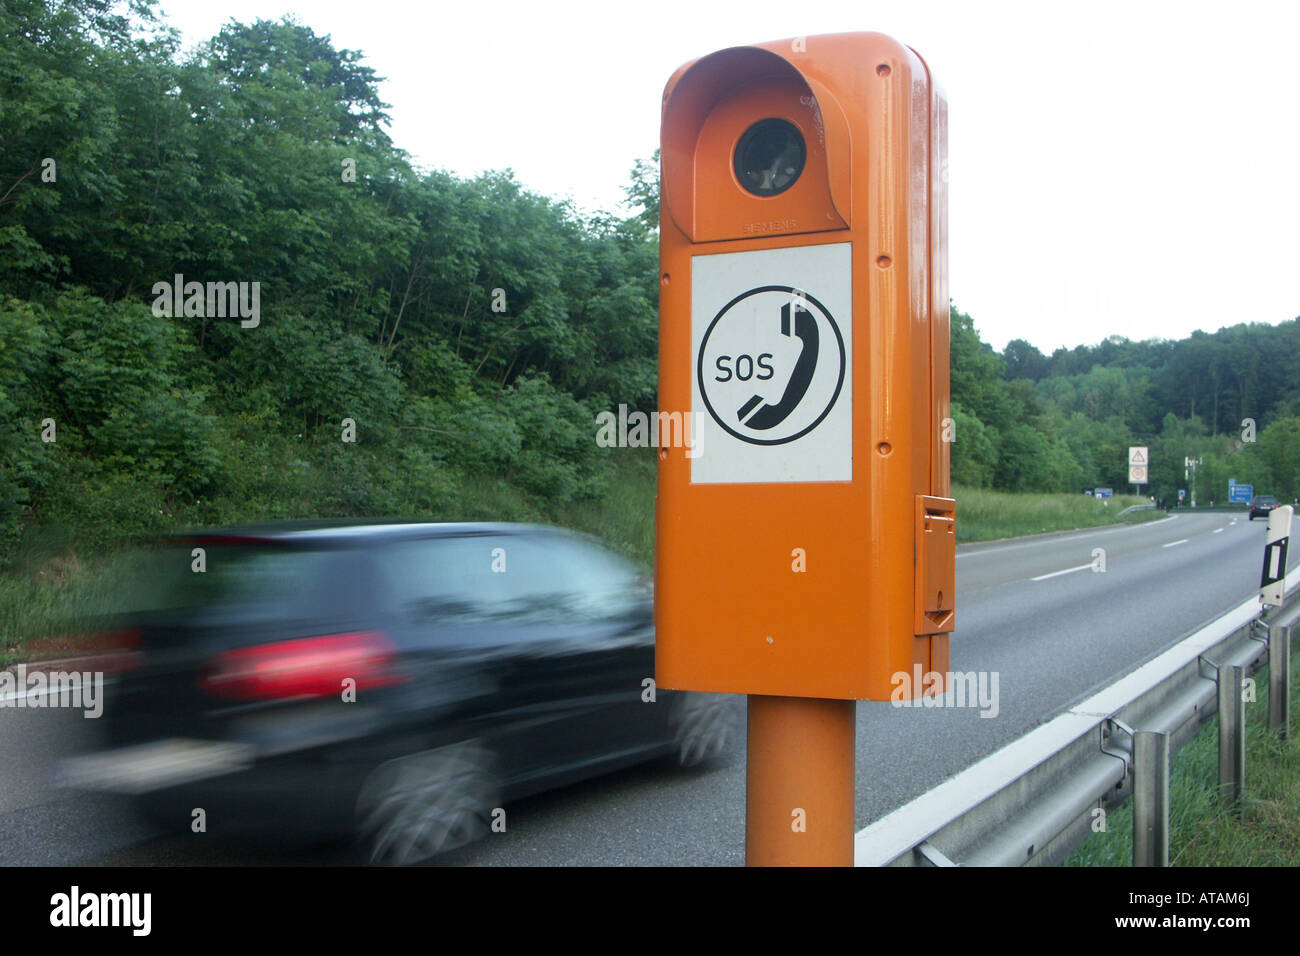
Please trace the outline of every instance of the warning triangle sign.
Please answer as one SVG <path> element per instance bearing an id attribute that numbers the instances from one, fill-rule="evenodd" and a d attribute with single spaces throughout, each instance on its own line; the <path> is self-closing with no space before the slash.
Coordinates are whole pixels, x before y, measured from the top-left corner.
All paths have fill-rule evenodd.
<path id="1" fill-rule="evenodd" d="M 1132 464 L 1146 464 L 1146 458 L 1141 448 L 1138 448 L 1133 451 L 1130 462 Z"/>

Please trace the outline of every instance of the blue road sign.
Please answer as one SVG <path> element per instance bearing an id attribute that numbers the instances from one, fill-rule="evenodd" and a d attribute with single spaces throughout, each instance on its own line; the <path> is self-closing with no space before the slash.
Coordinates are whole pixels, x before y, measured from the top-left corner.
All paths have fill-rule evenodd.
<path id="1" fill-rule="evenodd" d="M 1246 484 L 1237 484 L 1235 483 L 1229 486 L 1229 501 L 1235 503 L 1249 503 L 1253 496 L 1253 486 Z"/>
<path id="2" fill-rule="evenodd" d="M 1108 498 L 1113 495 L 1113 489 L 1109 488 L 1096 488 L 1094 491 L 1094 497 Z"/>

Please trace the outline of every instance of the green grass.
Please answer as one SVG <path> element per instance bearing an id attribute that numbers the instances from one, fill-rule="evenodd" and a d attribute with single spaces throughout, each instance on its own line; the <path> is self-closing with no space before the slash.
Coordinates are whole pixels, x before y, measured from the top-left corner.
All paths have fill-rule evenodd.
<path id="1" fill-rule="evenodd" d="M 654 449 L 611 449 L 615 457 L 615 476 L 606 495 L 595 501 L 570 504 L 559 509 L 555 516 L 556 523 L 598 536 L 611 543 L 648 573 L 652 570 L 654 551 L 654 506 L 657 479 Z"/>
<path id="2" fill-rule="evenodd" d="M 957 534 L 960 542 L 976 542 L 1046 532 L 1079 529 L 1115 523 L 1139 523 L 1166 518 L 1165 511 L 1141 511 L 1119 518 L 1119 513 L 1130 506 L 1150 503 L 1144 497 L 1127 495 L 1114 497 L 1105 505 L 1102 500 L 1080 494 L 1022 494 L 958 487 L 952 493 L 957 502 Z M 654 501 L 656 490 L 655 460 L 652 450 L 626 449 L 616 450 L 616 475 L 606 496 L 597 501 L 576 503 L 557 510 L 554 521 L 607 539 L 648 571 L 652 567 L 654 544 Z"/>
<path id="3" fill-rule="evenodd" d="M 992 540 L 1048 532 L 1086 528 L 1115 523 L 1137 523 L 1165 518 L 1165 512 L 1141 510 L 1119 519 L 1119 513 L 1130 506 L 1148 504 L 1148 500 L 1139 496 L 1120 495 L 1104 500 L 1081 494 L 1021 494 L 955 486 L 952 493 L 956 503 L 956 531 L 959 543 Z"/>
<path id="4" fill-rule="evenodd" d="M 1165 511 L 1141 511 L 1119 518 L 1119 513 L 1130 506 L 1149 504 L 1146 498 L 1128 495 L 1116 496 L 1103 505 L 1102 500 L 1080 494 L 1020 494 L 956 486 L 953 495 L 957 502 L 957 535 L 960 542 L 985 541 L 1045 532 L 1079 529 L 1117 523 L 1139 523 L 1166 518 Z M 656 490 L 655 455 L 636 449 L 617 450 L 616 476 L 607 495 L 598 501 L 577 503 L 560 509 L 555 516 L 556 522 L 606 538 L 648 571 L 652 567 L 654 544 L 654 501 Z"/>
<path id="5" fill-rule="evenodd" d="M 1300 736 L 1296 735 L 1294 715 L 1290 740 L 1280 740 L 1267 730 L 1268 690 L 1266 671 L 1255 675 L 1258 700 L 1247 704 L 1247 751 L 1245 785 L 1239 813 L 1220 805 L 1217 795 L 1217 720 L 1210 721 L 1171 761 L 1170 800 L 1170 864 L 1180 866 L 1300 866 Z M 1132 805 L 1131 800 L 1108 815 L 1106 832 L 1093 834 L 1062 863 L 1066 866 L 1132 866 Z M 1293 704 L 1300 694 L 1300 655 L 1293 652 L 1291 680 Z"/>
<path id="6" fill-rule="evenodd" d="M 31 657 L 33 640 L 41 650 L 37 656 L 44 659 L 75 655 L 86 639 L 76 623 L 79 618 L 111 611 L 120 595 L 134 582 L 130 565 L 121 553 L 83 560 L 71 553 L 54 557 L 36 558 L 0 575 L 0 668 Z"/>

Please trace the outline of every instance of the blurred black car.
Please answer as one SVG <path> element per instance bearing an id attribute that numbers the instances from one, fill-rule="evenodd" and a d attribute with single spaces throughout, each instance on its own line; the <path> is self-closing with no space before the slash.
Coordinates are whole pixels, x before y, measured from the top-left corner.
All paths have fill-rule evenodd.
<path id="1" fill-rule="evenodd" d="M 1270 512 L 1279 506 L 1276 496 L 1266 495 L 1252 497 L 1249 506 L 1249 519 L 1253 520 L 1258 516 L 1267 518 Z"/>
<path id="2" fill-rule="evenodd" d="M 462 845 L 486 831 L 503 802 L 664 754 L 687 766 L 718 754 L 728 736 L 728 697 L 655 691 L 651 591 L 632 566 L 585 535 L 519 524 L 390 524 L 269 526 L 172 538 L 150 558 L 148 594 L 133 600 L 138 610 L 116 624 L 136 635 L 137 664 L 107 689 L 102 723 L 107 749 L 68 761 L 65 785 L 133 793 L 147 816 L 166 826 L 188 828 L 196 807 L 205 812 L 209 831 L 327 836 L 356 833 L 372 862 L 407 863 Z"/>

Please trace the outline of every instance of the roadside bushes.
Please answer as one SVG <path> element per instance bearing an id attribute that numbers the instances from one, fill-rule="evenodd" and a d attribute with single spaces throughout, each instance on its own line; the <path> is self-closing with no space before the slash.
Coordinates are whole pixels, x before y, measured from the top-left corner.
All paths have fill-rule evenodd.
<path id="1" fill-rule="evenodd" d="M 511 463 L 511 477 L 523 488 L 553 503 L 562 504 L 574 499 L 597 497 L 606 490 L 608 462 L 595 443 L 595 413 L 600 404 L 599 397 L 583 402 L 552 386 L 547 375 L 520 377 L 502 396 L 503 409 L 517 427 L 520 435 L 520 446 Z"/>
<path id="2" fill-rule="evenodd" d="M 357 425 L 358 442 L 380 443 L 390 439 L 403 397 L 400 379 L 384 363 L 377 349 L 362 337 L 343 332 L 333 322 L 297 315 L 266 318 L 256 329 L 232 329 L 227 334 L 234 344 L 228 355 L 213 364 L 217 377 L 235 391 L 253 389 L 276 409 L 286 425 L 296 426 L 300 433 L 321 428 L 341 436 L 342 420 L 350 417 Z"/>
<path id="3" fill-rule="evenodd" d="M 479 391 L 464 385 L 448 396 L 414 400 L 403 427 L 422 434 L 433 458 L 471 474 L 495 475 L 553 504 L 597 496 L 605 491 L 609 464 L 595 443 L 595 410 L 600 398 L 581 401 L 554 386 L 545 374 L 521 377 L 508 389 Z"/>
<path id="4" fill-rule="evenodd" d="M 46 337 L 33 304 L 6 297 L 0 299 L 0 551 L 15 539 L 20 527 L 20 518 L 33 493 L 45 485 L 52 474 L 51 462 L 40 440 L 40 401 L 36 391 L 40 382 L 40 369 L 47 353 Z"/>
<path id="5" fill-rule="evenodd" d="M 155 487 L 166 493 L 189 498 L 209 487 L 218 458 L 210 440 L 215 417 L 207 410 L 205 395 L 185 384 L 180 367 L 189 360 L 186 338 L 167 320 L 154 317 L 148 307 L 137 303 L 109 303 L 74 289 L 37 303 L 8 299 L 0 304 L 0 418 L 3 422 L 3 461 L 0 465 L 0 527 L 11 544 L 23 513 L 59 483 L 65 491 L 104 476 L 127 475 L 137 487 Z"/>
<path id="6" fill-rule="evenodd" d="M 208 409 L 205 391 L 191 387 L 186 374 L 195 364 L 194 350 L 182 328 L 173 320 L 154 316 L 148 306 L 135 302 L 107 303 L 76 289 L 56 295 L 47 306 L 39 306 L 47 347 L 39 392 L 42 417 L 55 420 L 57 442 L 78 436 L 75 448 L 94 462 L 98 471 L 124 474 L 187 498 L 201 493 L 210 486 L 217 459 L 211 440 L 215 417 Z"/>
<path id="7" fill-rule="evenodd" d="M 514 514 L 536 512 L 505 488 L 558 505 L 604 493 L 609 463 L 594 443 L 595 412 L 602 396 L 581 400 L 554 385 L 546 373 L 524 374 L 506 388 L 473 376 L 457 358 L 433 341 L 414 354 L 414 370 L 433 395 L 414 395 L 371 342 L 299 315 L 269 319 L 256 329 L 226 329 L 231 348 L 218 360 L 203 355 L 186 320 L 158 317 L 142 302 L 109 303 L 75 288 L 40 301 L 0 300 L 0 556 L 17 541 L 24 514 L 77 529 L 83 541 L 98 546 L 118 537 L 153 533 L 175 523 L 211 523 L 305 516 L 430 515 L 483 510 L 472 501 L 474 489 L 499 485 L 497 506 Z"/>

